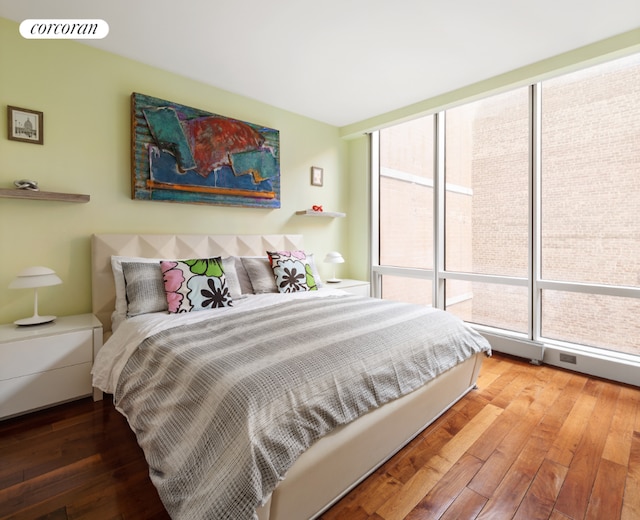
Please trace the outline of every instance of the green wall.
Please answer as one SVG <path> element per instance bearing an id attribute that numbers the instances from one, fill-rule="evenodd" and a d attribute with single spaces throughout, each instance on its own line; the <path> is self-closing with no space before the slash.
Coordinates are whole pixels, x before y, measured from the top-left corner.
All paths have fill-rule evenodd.
<path id="1" fill-rule="evenodd" d="M 40 314 L 66 315 L 91 311 L 90 234 L 111 232 L 256 234 L 269 233 L 304 233 L 306 248 L 322 259 L 327 251 L 340 249 L 348 260 L 353 248 L 348 238 L 351 218 L 323 219 L 296 216 L 294 212 L 321 203 L 326 210 L 349 212 L 349 143 L 341 138 L 337 128 L 72 41 L 58 40 L 25 40 L 19 36 L 17 23 L 0 18 L 0 188 L 12 188 L 15 179 L 27 178 L 37 180 L 44 191 L 90 194 L 91 200 L 85 204 L 0 198 L 0 324 L 32 314 L 33 292 L 7 289 L 9 283 L 22 268 L 40 264 L 56 270 L 64 284 L 39 290 Z M 134 91 L 280 130 L 282 208 L 275 210 L 139 201 L 130 198 L 130 95 Z M 44 112 L 44 146 L 7 140 L 6 104 Z M 342 266 L 340 276 L 366 275 L 366 258 L 361 256 L 360 270 L 347 262 Z M 310 166 L 324 167 L 324 187 L 310 186 Z M 331 267 L 319 265 L 322 275 L 330 276 Z"/>

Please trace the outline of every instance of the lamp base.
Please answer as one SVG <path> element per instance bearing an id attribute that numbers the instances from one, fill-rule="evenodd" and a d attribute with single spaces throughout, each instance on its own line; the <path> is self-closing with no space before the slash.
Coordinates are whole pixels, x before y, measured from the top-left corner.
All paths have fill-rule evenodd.
<path id="1" fill-rule="evenodd" d="M 20 319 L 15 321 L 14 320 L 14 324 L 21 326 L 30 326 L 43 324 L 53 322 L 56 318 L 56 316 L 42 316 L 36 315 L 29 318 Z"/>
<path id="2" fill-rule="evenodd" d="M 327 283 L 338 283 L 342 281 L 341 279 L 333 278 L 326 280 Z"/>

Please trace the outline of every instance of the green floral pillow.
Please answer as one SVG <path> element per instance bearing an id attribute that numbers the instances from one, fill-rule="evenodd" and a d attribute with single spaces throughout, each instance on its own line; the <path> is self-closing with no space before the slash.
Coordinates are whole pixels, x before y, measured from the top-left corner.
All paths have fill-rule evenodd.
<path id="1" fill-rule="evenodd" d="M 197 311 L 221 307 L 232 306 L 232 299 L 225 278 L 222 261 L 220 257 L 205 259 L 181 260 L 164 260 L 160 262 L 169 313 L 177 313 Z"/>
<path id="2" fill-rule="evenodd" d="M 298 250 L 294 251 L 285 251 L 267 252 L 277 287 L 279 292 L 284 293 L 288 293 L 304 291 L 318 290 L 318 283 L 314 275 L 312 255 L 308 255 L 303 251 Z"/>

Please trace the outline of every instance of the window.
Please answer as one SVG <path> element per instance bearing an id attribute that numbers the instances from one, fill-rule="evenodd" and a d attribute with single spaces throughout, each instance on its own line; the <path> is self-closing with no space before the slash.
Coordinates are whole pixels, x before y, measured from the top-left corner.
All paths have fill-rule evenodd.
<path id="1" fill-rule="evenodd" d="M 541 88 L 541 276 L 543 280 L 619 286 L 640 286 L 640 57 L 636 55 L 542 82 Z M 613 295 L 569 293 L 561 290 L 547 290 L 542 295 L 542 336 L 640 354 L 640 300 Z"/>
<path id="2" fill-rule="evenodd" d="M 384 264 L 402 267 L 433 268 L 433 148 L 434 138 L 433 134 L 434 118 L 430 116 L 381 131 L 380 149 L 380 259 Z"/>
<path id="3" fill-rule="evenodd" d="M 372 137 L 379 147 L 379 170 L 373 173 L 379 196 L 379 238 L 374 269 L 382 297 L 435 305 L 499 334 L 552 344 L 585 347 L 640 357 L 640 109 L 640 55 L 634 55 L 469 103 L 379 131 Z"/>
<path id="4" fill-rule="evenodd" d="M 522 88 L 517 90 L 478 101 L 447 111 L 445 115 L 445 270 L 503 277 L 519 277 L 521 282 L 528 276 L 529 196 L 529 88 Z M 528 304 L 526 288 L 485 283 L 481 277 L 471 281 L 446 280 L 444 308 L 468 321 L 524 333 L 528 331 Z"/>
<path id="5" fill-rule="evenodd" d="M 406 269 L 433 269 L 433 225 L 434 169 L 433 153 L 434 139 L 434 118 L 430 116 L 381 131 L 380 145 L 379 206 L 380 262 L 385 265 Z M 381 282 L 381 291 L 385 298 L 431 304 L 432 280 L 414 284 L 415 280 L 388 275 Z"/>
<path id="6" fill-rule="evenodd" d="M 529 100 L 528 87 L 516 90 L 446 111 L 445 150 L 446 207 L 445 220 L 446 239 L 445 256 L 446 270 L 512 276 L 526 277 L 528 268 L 529 134 Z"/>
<path id="7" fill-rule="evenodd" d="M 640 58 L 634 56 L 547 81 L 542 83 L 542 178 L 542 277 L 546 279 L 616 285 L 640 285 Z"/>

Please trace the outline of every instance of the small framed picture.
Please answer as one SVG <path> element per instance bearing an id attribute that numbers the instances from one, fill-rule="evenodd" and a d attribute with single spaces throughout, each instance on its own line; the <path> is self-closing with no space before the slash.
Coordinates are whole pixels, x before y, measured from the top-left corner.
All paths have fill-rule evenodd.
<path id="1" fill-rule="evenodd" d="M 7 121 L 8 119 L 8 139 L 12 140 L 37 144 L 43 144 L 43 112 L 10 106 L 8 106 Z"/>
<path id="2" fill-rule="evenodd" d="M 323 169 L 318 167 L 312 166 L 311 169 L 311 185 L 316 186 L 323 186 Z"/>

